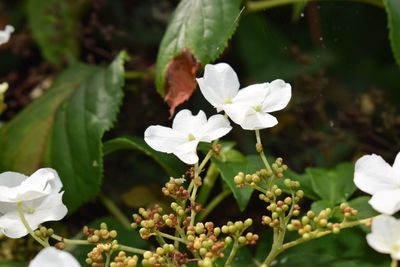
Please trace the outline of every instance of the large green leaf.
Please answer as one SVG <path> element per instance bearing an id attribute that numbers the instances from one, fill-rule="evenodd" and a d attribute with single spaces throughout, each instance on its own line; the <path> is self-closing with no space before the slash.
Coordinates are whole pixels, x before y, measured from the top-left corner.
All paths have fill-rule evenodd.
<path id="1" fill-rule="evenodd" d="M 76 61 L 79 52 L 78 49 L 77 19 L 74 15 L 73 8 L 71 7 L 72 1 L 44 0 L 29 0 L 27 5 L 28 21 L 34 38 L 38 44 L 43 55 L 47 60 L 53 64 L 58 65 L 65 61 L 70 62 Z"/>
<path id="2" fill-rule="evenodd" d="M 167 72 L 168 67 L 174 57 L 178 56 L 185 47 L 203 65 L 216 59 L 223 51 L 236 28 L 240 12 L 240 8 L 242 0 L 182 0 L 177 7 L 172 17 L 162 41 L 159 49 L 157 61 L 156 80 L 157 91 L 164 97 L 167 92 L 166 88 Z"/>
<path id="3" fill-rule="evenodd" d="M 185 171 L 185 165 L 173 155 L 164 153 L 158 152 L 149 147 L 143 138 L 132 136 L 127 137 L 122 137 L 110 140 L 104 143 L 103 150 L 105 156 L 115 151 L 121 150 L 132 149 L 141 152 L 150 157 L 158 163 L 164 170 L 167 174 L 171 176 L 178 177 L 182 175 Z"/>
<path id="4" fill-rule="evenodd" d="M 356 187 L 353 181 L 354 167 L 352 163 L 341 163 L 333 169 L 313 168 L 307 168 L 306 171 L 311 177 L 312 185 L 313 189 L 319 196 L 322 200 L 326 200 L 333 206 L 341 202 L 345 201 L 356 191 Z"/>
<path id="5" fill-rule="evenodd" d="M 44 165 L 53 167 L 58 171 L 64 185 L 64 199 L 70 211 L 74 210 L 83 202 L 95 196 L 99 191 L 101 183 L 103 169 L 101 139 L 105 131 L 111 127 L 122 101 L 123 69 L 124 54 L 120 54 L 114 62 L 108 67 L 94 67 L 81 64 L 72 66 L 59 77 L 46 94 L 30 105 L 13 120 L 0 129 L 0 171 L 11 170 L 29 174 Z"/>
<path id="6" fill-rule="evenodd" d="M 389 38 L 391 43 L 391 47 L 395 58 L 398 65 L 400 65 L 400 1 L 396 0 L 383 0 L 384 5 L 387 13 L 388 18 Z"/>

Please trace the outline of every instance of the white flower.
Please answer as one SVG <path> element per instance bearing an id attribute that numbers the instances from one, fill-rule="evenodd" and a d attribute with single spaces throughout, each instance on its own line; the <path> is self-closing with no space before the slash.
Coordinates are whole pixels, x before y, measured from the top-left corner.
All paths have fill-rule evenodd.
<path id="1" fill-rule="evenodd" d="M 157 125 L 148 127 L 145 132 L 145 140 L 148 145 L 157 151 L 174 154 L 181 160 L 187 164 L 193 164 L 197 163 L 199 159 L 196 152 L 198 143 L 201 142 L 210 142 L 227 134 L 232 128 L 228 120 L 223 115 L 216 115 L 212 116 L 207 120 L 205 113 L 201 111 L 196 115 L 192 115 L 191 111 L 187 110 L 183 110 L 177 113 L 173 121 L 172 128 L 165 127 Z"/>
<path id="2" fill-rule="evenodd" d="M 396 158 L 392 167 L 379 156 L 374 154 L 370 155 L 365 155 L 356 162 L 355 167 L 354 182 L 359 189 L 373 196 L 369 202 L 372 207 L 379 212 L 391 215 L 400 210 L 400 151 L 396 157 Z"/>
<path id="3" fill-rule="evenodd" d="M 26 220 L 30 227 L 34 230 L 42 223 L 48 221 L 53 221 L 62 219 L 67 213 L 67 208 L 62 202 L 62 197 L 63 193 L 59 193 L 62 187 L 62 184 L 56 171 L 49 168 L 44 168 L 37 171 L 29 177 L 19 173 L 13 172 L 0 173 L 0 232 L 11 238 L 17 238 L 27 235 L 28 231 L 22 221 L 19 212 L 20 208 Z"/>
<path id="4" fill-rule="evenodd" d="M 47 247 L 39 252 L 34 259 L 30 262 L 28 267 L 55 267 L 53 266 L 62 267 L 79 267 L 81 266 L 77 260 L 69 253 L 64 251 L 59 250 L 53 247 Z"/>
<path id="5" fill-rule="evenodd" d="M 372 224 L 372 229 L 371 233 L 367 235 L 367 241 L 370 246 L 377 251 L 386 254 L 390 254 L 393 259 L 400 260 L 400 220 L 396 220 L 394 217 L 386 215 L 381 215 L 373 219 Z"/>
<path id="6" fill-rule="evenodd" d="M 278 122 L 276 118 L 268 113 L 283 109 L 289 103 L 291 96 L 291 88 L 290 84 L 286 83 L 282 80 L 275 80 L 270 83 L 262 83 L 249 86 L 239 90 L 240 85 L 235 71 L 226 63 L 220 63 L 215 65 L 207 64 L 205 68 L 204 77 L 197 79 L 200 89 L 205 98 L 219 111 L 225 111 L 230 118 L 244 129 L 249 130 L 253 130 L 267 128 L 275 126 Z"/>
<path id="7" fill-rule="evenodd" d="M 0 45 L 1 45 L 8 42 L 10 38 L 11 33 L 15 32 L 14 31 L 14 27 L 10 25 L 7 25 L 3 31 L 0 31 Z"/>

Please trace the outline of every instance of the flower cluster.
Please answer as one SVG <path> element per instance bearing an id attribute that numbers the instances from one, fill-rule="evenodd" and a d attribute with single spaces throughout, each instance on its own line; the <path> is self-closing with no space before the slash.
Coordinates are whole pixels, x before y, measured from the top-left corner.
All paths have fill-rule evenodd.
<path id="1" fill-rule="evenodd" d="M 206 64 L 203 78 L 196 79 L 201 91 L 207 101 L 219 111 L 224 111 L 235 123 L 240 125 L 243 129 L 250 130 L 262 129 L 275 126 L 278 122 L 276 118 L 268 113 L 280 110 L 286 107 L 291 97 L 291 88 L 290 84 L 286 83 L 282 80 L 275 80 L 270 83 L 263 83 L 251 85 L 240 90 L 240 85 L 235 71 L 226 63 L 221 63 L 214 65 Z"/>
<path id="2" fill-rule="evenodd" d="M 29 229 L 34 230 L 42 223 L 48 221 L 53 221 L 62 219 L 67 213 L 67 208 L 62 202 L 62 192 L 60 193 L 62 186 L 61 180 L 55 170 L 48 168 L 44 168 L 38 170 L 29 177 L 19 173 L 13 172 L 0 173 L 0 232 L 9 237 L 14 238 L 19 238 L 28 234 Z"/>
<path id="3" fill-rule="evenodd" d="M 236 73 L 227 63 L 221 63 L 214 65 L 208 64 L 205 66 L 204 77 L 196 79 L 202 93 L 208 102 L 216 108 L 218 112 L 224 111 L 229 118 L 244 129 L 249 130 L 257 130 L 275 126 L 278 122 L 276 118 L 268 113 L 283 109 L 288 103 L 291 97 L 291 85 L 281 80 L 275 80 L 270 83 L 255 84 L 239 90 L 240 86 Z M 219 138 L 227 134 L 232 128 L 228 120 L 223 115 L 213 115 L 207 120 L 205 113 L 201 111 L 195 116 L 188 110 L 183 110 L 177 113 L 173 121 L 172 128 L 165 127 L 157 125 L 148 127 L 145 132 L 145 140 L 149 146 L 158 151 L 168 153 L 172 153 L 187 164 L 195 164 L 199 161 L 196 151 L 199 142 L 210 142 Z"/>

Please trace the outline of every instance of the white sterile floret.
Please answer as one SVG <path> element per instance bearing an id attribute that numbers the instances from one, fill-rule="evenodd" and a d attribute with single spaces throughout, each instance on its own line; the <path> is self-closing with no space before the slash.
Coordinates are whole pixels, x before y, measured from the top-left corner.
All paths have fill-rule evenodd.
<path id="1" fill-rule="evenodd" d="M 79 267 L 81 266 L 77 260 L 69 253 L 64 251 L 59 250 L 53 247 L 47 247 L 39 252 L 34 259 L 30 262 L 28 267 L 55 267 L 53 266 L 62 267 Z"/>
<path id="2" fill-rule="evenodd" d="M 34 230 L 42 223 L 48 221 L 54 221 L 62 219 L 67 213 L 67 208 L 62 202 L 62 198 L 63 192 L 60 193 L 62 186 L 61 180 L 55 170 L 48 168 L 44 168 L 38 170 L 29 177 L 19 173 L 13 172 L 0 173 L 0 232 L 11 238 L 19 238 L 28 234 L 27 228 L 22 220 L 21 215 L 25 218 L 27 224 Z"/>
<path id="3" fill-rule="evenodd" d="M 214 64 L 216 65 L 209 64 L 205 65 L 204 76 L 196 79 L 199 85 L 201 92 L 208 102 L 216 108 L 218 112 L 224 109 L 224 104 L 230 104 L 238 92 L 240 86 L 238 78 L 235 72 L 231 67 L 231 66 L 225 63 Z"/>
<path id="4" fill-rule="evenodd" d="M 391 166 L 383 160 L 383 158 L 375 154 L 369 155 L 365 155 L 356 162 L 355 167 L 354 182 L 359 189 L 373 196 L 369 202 L 372 207 L 379 212 L 390 215 L 400 210 L 400 151 L 396 157 L 393 166 Z"/>
<path id="5" fill-rule="evenodd" d="M 145 140 L 147 144 L 155 150 L 167 153 L 172 153 L 187 164 L 193 164 L 197 163 L 199 159 L 196 152 L 199 142 L 210 142 L 219 138 L 227 134 L 232 128 L 228 120 L 223 115 L 216 115 L 212 116 L 207 120 L 205 113 L 201 111 L 196 115 L 192 115 L 191 111 L 185 109 L 177 113 L 173 121 L 172 128 L 156 125 L 148 127 L 145 132 Z"/>
<path id="6" fill-rule="evenodd" d="M 3 31 L 0 31 L 0 45 L 1 45 L 8 42 L 10 38 L 12 32 L 13 34 L 14 30 L 14 27 L 10 25 L 7 25 Z"/>
<path id="7" fill-rule="evenodd" d="M 205 98 L 216 108 L 218 112 L 223 110 L 234 122 L 240 125 L 243 129 L 250 130 L 255 130 L 267 128 L 275 126 L 278 122 L 276 118 L 268 113 L 280 110 L 286 107 L 291 98 L 291 88 L 290 84 L 286 83 L 282 80 L 275 80 L 270 83 L 265 83 L 255 84 L 239 90 L 240 85 L 235 71 L 226 63 L 220 63 L 215 65 L 208 64 L 205 68 L 204 77 L 196 79 L 201 91 Z"/>
<path id="8" fill-rule="evenodd" d="M 396 220 L 394 217 L 387 215 L 381 215 L 374 218 L 372 222 L 372 226 L 371 233 L 367 235 L 367 241 L 370 246 L 378 252 L 386 254 L 390 254 L 393 259 L 400 260 L 400 220 Z"/>

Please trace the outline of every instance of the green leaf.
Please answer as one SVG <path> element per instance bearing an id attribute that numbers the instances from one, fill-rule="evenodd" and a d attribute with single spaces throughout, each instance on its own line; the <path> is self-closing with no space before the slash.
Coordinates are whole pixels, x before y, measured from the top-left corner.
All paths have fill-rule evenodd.
<path id="1" fill-rule="evenodd" d="M 313 168 L 307 168 L 306 171 L 311 177 L 312 185 L 313 189 L 318 195 L 322 200 L 326 200 L 333 206 L 337 204 L 345 201 L 356 191 L 356 187 L 353 181 L 354 167 L 352 163 L 341 163 L 333 169 Z"/>
<path id="2" fill-rule="evenodd" d="M 182 175 L 185 171 L 186 165 L 185 165 L 173 155 L 164 153 L 158 152 L 149 147 L 143 138 L 132 136 L 127 137 L 121 137 L 114 139 L 108 141 L 104 143 L 103 148 L 103 152 L 105 156 L 111 153 L 119 150 L 132 149 L 141 152 L 146 155 L 150 157 L 160 165 L 166 173 L 170 176 L 178 177 Z"/>
<path id="3" fill-rule="evenodd" d="M 175 56 L 179 55 L 184 48 L 188 49 L 200 63 L 204 65 L 216 59 L 223 51 L 226 46 L 229 39 L 236 29 L 240 12 L 241 0 L 182 0 L 177 7 L 171 19 L 165 34 L 163 38 L 158 52 L 156 72 L 156 82 L 157 90 L 161 96 L 166 96 L 166 78 L 168 66 Z"/>
<path id="4" fill-rule="evenodd" d="M 245 161 L 239 162 L 224 162 L 220 160 L 214 159 L 212 160 L 217 166 L 221 174 L 222 178 L 232 192 L 236 200 L 241 211 L 245 209 L 252 195 L 253 189 L 249 187 L 241 188 L 237 188 L 233 178 L 240 172 L 249 173 L 253 173 L 263 167 L 262 163 L 258 155 L 250 155 L 252 156 L 247 156 Z"/>
<path id="5" fill-rule="evenodd" d="M 28 0 L 27 9 L 29 25 L 31 29 L 33 37 L 38 44 L 43 55 L 48 61 L 55 65 L 59 65 L 66 61 L 70 63 L 77 60 L 79 52 L 77 33 L 78 26 L 77 24 L 78 20 L 74 14 L 72 6 L 71 8 L 72 1 L 45 0 Z"/>
<path id="6" fill-rule="evenodd" d="M 96 67 L 78 64 L 72 66 L 61 74 L 51 87 L 48 92 L 30 105 L 10 122 L 0 129 L 0 170 L 4 171 L 9 170 L 22 172 L 28 174 L 43 166 L 50 166 L 57 170 L 62 180 L 64 187 L 64 200 L 70 211 L 74 210 L 83 202 L 95 196 L 99 191 L 103 173 L 101 139 L 105 131 L 111 127 L 118 111 L 122 100 L 123 70 L 124 53 L 121 53 L 109 67 Z"/>
<path id="7" fill-rule="evenodd" d="M 383 0 L 388 19 L 389 37 L 393 54 L 398 65 L 400 65 L 400 1 L 396 0 Z"/>

